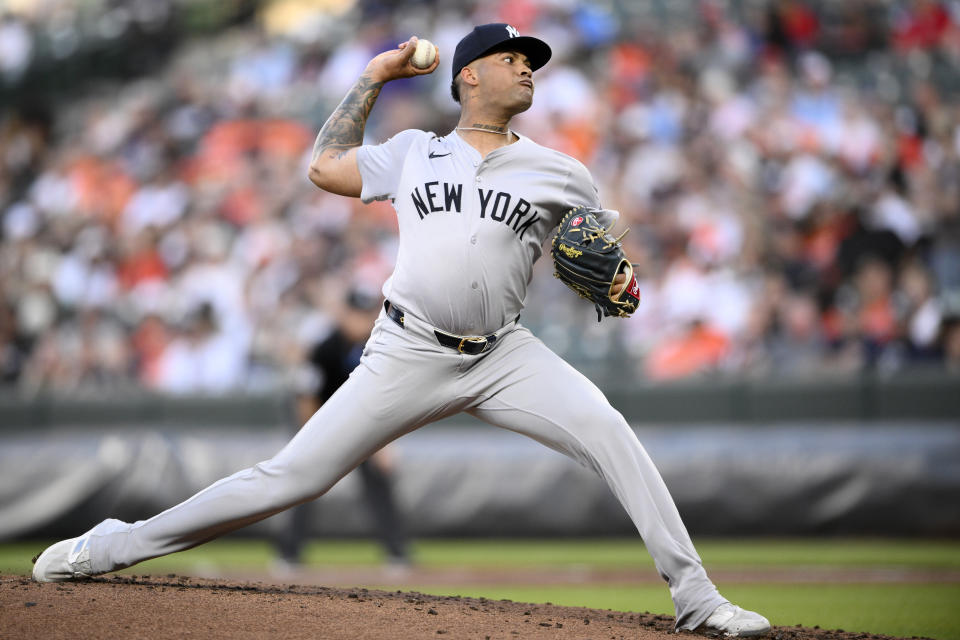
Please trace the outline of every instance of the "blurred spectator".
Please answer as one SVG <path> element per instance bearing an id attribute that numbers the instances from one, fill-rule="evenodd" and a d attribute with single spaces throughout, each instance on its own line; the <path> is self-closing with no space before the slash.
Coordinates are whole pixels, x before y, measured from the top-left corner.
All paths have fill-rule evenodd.
<path id="1" fill-rule="evenodd" d="M 188 207 L 190 192 L 186 186 L 174 178 L 171 167 L 168 165 L 161 168 L 155 178 L 142 185 L 131 197 L 123 211 L 121 226 L 125 234 L 135 234 L 148 227 L 167 228 L 182 217 Z"/>
<path id="2" fill-rule="evenodd" d="M 695 320 L 681 335 L 663 340 L 651 353 L 647 362 L 646 373 L 650 379 L 660 381 L 689 377 L 693 375 L 716 372 L 730 349 L 730 341 L 724 334 L 706 325 L 701 320 Z"/>
<path id="3" fill-rule="evenodd" d="M 204 304 L 187 316 L 173 338 L 163 351 L 156 365 L 156 389 L 172 393 L 219 393 L 240 387 L 245 371 L 245 353 L 236 347 L 222 329 L 212 305 Z"/>
<path id="4" fill-rule="evenodd" d="M 895 7 L 895 11 L 892 38 L 894 46 L 901 51 L 908 51 L 914 49 L 931 49 L 940 44 L 941 39 L 949 28 L 951 21 L 947 8 L 937 0 L 911 0 L 902 7 Z"/>
<path id="5" fill-rule="evenodd" d="M 944 356 L 944 365 L 946 370 L 951 373 L 956 374 L 960 373 L 960 316 L 953 316 L 946 320 L 942 328 L 942 336 L 941 341 L 943 346 Z"/>
<path id="6" fill-rule="evenodd" d="M 874 256 L 867 256 L 858 265 L 853 279 L 838 290 L 834 306 L 827 313 L 827 330 L 837 350 L 859 360 L 861 366 L 871 368 L 876 366 L 884 355 L 898 355 L 888 350 L 900 336 L 892 294 L 892 270 L 886 262 Z"/>
<path id="7" fill-rule="evenodd" d="M 0 80 L 7 84 L 13 84 L 18 81 L 25 72 L 31 61 L 33 46 L 33 36 L 24 21 L 9 13 L 1 13 L 0 18 Z"/>
<path id="8" fill-rule="evenodd" d="M 772 339 L 769 349 L 774 372 L 784 374 L 810 376 L 820 373 L 825 352 L 825 337 L 822 333 L 818 307 L 815 298 L 809 294 L 797 293 L 789 296 L 778 309 L 777 325 L 778 329 Z"/>
<path id="9" fill-rule="evenodd" d="M 166 369 L 165 352 L 171 340 L 171 329 L 160 315 L 151 313 L 141 320 L 131 337 L 132 346 L 135 353 L 138 382 L 146 388 L 160 388 L 164 382 L 163 378 L 167 373 Z"/>
<path id="10" fill-rule="evenodd" d="M 8 385 L 17 381 L 20 376 L 28 349 L 27 341 L 17 333 L 17 323 L 12 311 L 8 306 L 0 304 L 0 384 Z"/>
<path id="11" fill-rule="evenodd" d="M 774 0 L 769 3 L 767 33 L 768 44 L 776 51 L 782 51 L 790 53 L 809 48 L 815 45 L 819 29 L 819 20 L 816 13 L 808 3 L 801 0 Z"/>
<path id="12" fill-rule="evenodd" d="M 124 290 L 133 290 L 157 281 L 162 282 L 166 280 L 168 276 L 167 267 L 158 250 L 156 234 L 151 228 L 138 233 L 135 237 L 124 239 L 120 248 L 121 255 L 117 265 L 117 277 L 119 286 Z"/>
<path id="13" fill-rule="evenodd" d="M 930 272 L 921 264 L 915 261 L 906 264 L 900 272 L 898 285 L 894 300 L 901 325 L 900 333 L 905 337 L 910 359 L 920 362 L 927 362 L 936 357 L 936 343 L 942 322 L 942 304 L 938 301 Z"/>

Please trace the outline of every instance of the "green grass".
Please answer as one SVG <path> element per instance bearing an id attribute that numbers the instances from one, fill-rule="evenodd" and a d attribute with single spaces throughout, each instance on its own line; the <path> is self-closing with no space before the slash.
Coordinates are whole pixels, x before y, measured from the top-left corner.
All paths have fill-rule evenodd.
<path id="1" fill-rule="evenodd" d="M 723 568 L 793 566 L 832 567 L 851 567 L 960 568 L 960 541 L 842 540 L 723 540 L 703 539 L 695 542 L 705 566 Z M 582 564 L 599 567 L 654 567 L 653 562 L 642 543 L 633 539 L 592 540 L 477 540 L 431 541 L 418 547 L 418 560 L 430 566 L 457 566 L 463 564 L 502 567 L 527 566 L 556 566 L 560 564 Z"/>
<path id="2" fill-rule="evenodd" d="M 812 584 L 748 583 L 720 584 L 723 594 L 740 605 L 763 612 L 774 624 L 812 626 L 902 636 L 925 636 L 943 640 L 960 639 L 960 582 L 933 582 L 921 584 Z M 960 567 L 960 541 L 896 540 L 840 540 L 822 539 L 790 540 L 697 540 L 697 546 L 708 570 L 760 567 L 814 567 L 855 568 L 874 567 L 957 571 Z M 598 568 L 633 567 L 652 575 L 653 563 L 640 542 L 634 539 L 598 539 L 590 540 L 422 540 L 413 547 L 417 563 L 426 567 L 552 568 L 575 565 Z M 598 585 L 464 585 L 456 587 L 406 583 L 386 586 L 424 592 L 561 604 L 627 611 L 674 613 L 667 588 L 658 584 Z M 255 570 L 267 568 L 275 555 L 267 542 L 227 538 L 190 551 L 149 561 L 130 569 L 126 573 L 189 573 L 203 567 L 224 567 Z M 306 562 L 319 566 L 371 566 L 382 562 L 382 553 L 375 543 L 364 541 L 318 541 L 307 547 Z M 0 572 L 26 574 L 30 569 L 30 558 L 45 547 L 47 542 L 0 545 Z"/>
<path id="3" fill-rule="evenodd" d="M 697 548 L 707 568 L 790 567 L 794 566 L 847 568 L 876 567 L 929 569 L 960 569 L 960 541 L 901 540 L 807 539 L 722 540 L 702 539 L 696 541 Z M 634 539 L 506 540 L 426 540 L 415 543 L 414 552 L 419 564 L 430 567 L 478 566 L 489 567 L 554 567 L 566 565 L 583 565 L 600 568 L 632 567 L 653 569 L 653 562 L 642 543 Z M 136 571 L 143 573 L 165 569 L 189 567 L 197 563 L 262 569 L 275 557 L 271 545 L 265 541 L 228 538 L 189 551 L 139 564 Z M 364 540 L 333 540 L 315 542 L 308 546 L 305 559 L 311 564 L 334 566 L 372 566 L 382 562 L 382 553 L 375 543 Z M 0 572 L 27 573 L 30 568 L 30 558 L 52 541 L 0 544 Z"/>
<path id="4" fill-rule="evenodd" d="M 695 543 L 706 566 L 738 566 L 742 567 L 775 566 L 848 567 L 901 567 L 923 569 L 960 569 L 960 541 L 848 539 L 841 540 L 821 539 L 787 540 L 767 539 L 763 540 L 702 540 Z"/>

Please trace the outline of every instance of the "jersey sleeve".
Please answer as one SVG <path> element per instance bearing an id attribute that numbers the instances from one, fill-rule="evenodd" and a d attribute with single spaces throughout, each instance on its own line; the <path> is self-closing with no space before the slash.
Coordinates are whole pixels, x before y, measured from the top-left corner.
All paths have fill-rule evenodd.
<path id="1" fill-rule="evenodd" d="M 403 161 L 410 147 L 420 136 L 427 135 L 422 131 L 410 129 L 398 133 L 384 143 L 376 145 L 362 145 L 357 152 L 357 162 L 362 181 L 361 200 L 365 203 L 394 198 L 400 177 Z"/>
<path id="2" fill-rule="evenodd" d="M 573 160 L 564 189 L 563 197 L 566 205 L 565 210 L 579 206 L 585 206 L 594 210 L 600 223 L 608 227 L 612 226 L 619 218 L 619 211 L 606 209 L 601 204 L 598 190 L 587 168 L 580 162 Z"/>

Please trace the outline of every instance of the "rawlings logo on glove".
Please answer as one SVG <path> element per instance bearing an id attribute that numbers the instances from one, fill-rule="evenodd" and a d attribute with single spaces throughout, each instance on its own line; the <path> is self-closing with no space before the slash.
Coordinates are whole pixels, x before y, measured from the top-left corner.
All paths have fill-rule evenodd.
<path id="1" fill-rule="evenodd" d="M 640 299 L 639 288 L 632 265 L 626 258 L 620 242 L 626 232 L 615 238 L 599 222 L 594 214 L 585 207 L 578 207 L 567 212 L 561 221 L 552 245 L 551 253 L 554 259 L 555 275 L 581 297 L 591 300 L 597 309 L 599 322 L 604 316 L 628 317 L 637 309 Z M 621 273 L 626 277 L 625 284 L 616 297 L 611 294 L 617 286 L 616 279 Z"/>

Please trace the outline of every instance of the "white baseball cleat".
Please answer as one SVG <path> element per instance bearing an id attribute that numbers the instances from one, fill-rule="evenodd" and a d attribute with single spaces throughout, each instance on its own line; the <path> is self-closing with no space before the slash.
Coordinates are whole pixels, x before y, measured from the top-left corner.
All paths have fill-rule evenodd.
<path id="1" fill-rule="evenodd" d="M 764 635 L 770 632 L 771 626 L 768 620 L 761 615 L 741 608 L 728 602 L 717 607 L 704 623 L 699 626 L 696 631 L 703 634 L 711 636 L 738 637 L 751 637 Z"/>
<path id="2" fill-rule="evenodd" d="M 34 560 L 34 566 L 32 574 L 33 580 L 40 582 L 57 582 L 64 581 L 97 575 L 92 570 L 90 559 L 89 545 L 92 534 L 103 534 L 127 525 L 120 520 L 108 519 L 97 525 L 81 536 L 61 541 L 50 546 Z"/>

